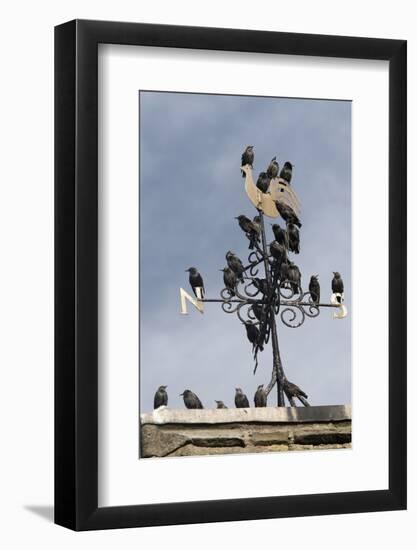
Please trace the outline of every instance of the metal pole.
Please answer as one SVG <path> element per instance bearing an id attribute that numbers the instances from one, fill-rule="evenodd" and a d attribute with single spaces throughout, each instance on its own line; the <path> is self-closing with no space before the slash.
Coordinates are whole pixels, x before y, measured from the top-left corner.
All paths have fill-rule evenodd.
<path id="1" fill-rule="evenodd" d="M 279 350 L 274 309 L 274 304 L 270 303 L 269 307 L 270 309 L 270 320 L 273 355 L 273 368 L 276 374 L 277 392 L 277 398 L 278 406 L 285 406 L 284 394 L 281 382 L 284 378 L 284 374 L 281 360 Z M 260 209 L 259 212 L 261 223 L 261 231 L 263 254 L 264 258 L 265 274 L 267 280 L 269 292 L 268 298 L 270 299 L 274 291 L 273 287 L 273 280 L 271 275 L 269 262 L 268 259 L 267 246 L 263 213 Z"/>

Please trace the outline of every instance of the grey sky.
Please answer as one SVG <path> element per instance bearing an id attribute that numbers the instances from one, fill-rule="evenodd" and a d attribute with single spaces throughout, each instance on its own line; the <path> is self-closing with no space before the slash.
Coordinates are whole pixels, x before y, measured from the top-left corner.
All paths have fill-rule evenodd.
<path id="1" fill-rule="evenodd" d="M 180 393 L 187 388 L 197 392 L 206 408 L 215 407 L 214 398 L 233 406 L 234 388 L 240 385 L 251 401 L 257 385 L 269 381 L 272 368 L 271 343 L 259 357 L 259 367 L 254 377 L 251 349 L 243 327 L 235 315 L 226 315 L 217 304 L 206 304 L 204 316 L 190 306 L 190 315 L 182 316 L 179 312 L 179 286 L 189 290 L 188 274 L 183 271 L 190 266 L 196 266 L 204 277 L 207 297 L 217 297 L 223 287 L 222 274 L 217 270 L 225 265 L 225 252 L 231 249 L 243 259 L 247 258 L 248 244 L 234 217 L 242 213 L 252 217 L 257 213 L 247 198 L 239 169 L 241 153 L 247 144 L 255 145 L 254 175 L 265 169 L 275 154 L 280 164 L 287 160 L 294 162 L 293 186 L 300 200 L 302 222 L 300 255 L 291 255 L 303 273 L 302 285 L 306 291 L 311 274 L 319 274 L 323 302 L 330 298 L 332 271 L 341 271 L 345 284 L 345 303 L 350 310 L 351 227 L 351 102 L 337 101 L 147 92 L 140 92 L 140 380 L 141 412 L 152 410 L 154 390 L 161 384 L 168 384 L 169 407 L 184 407 Z M 278 337 L 286 376 L 305 390 L 312 405 L 351 403 L 351 337 L 350 316 L 343 320 L 332 320 L 332 310 L 323 309 L 318 319 L 307 319 L 299 329 L 286 328 L 278 319 Z M 269 404 L 276 405 L 276 389 L 269 396 Z M 274 237 L 268 225 L 269 241 Z"/>

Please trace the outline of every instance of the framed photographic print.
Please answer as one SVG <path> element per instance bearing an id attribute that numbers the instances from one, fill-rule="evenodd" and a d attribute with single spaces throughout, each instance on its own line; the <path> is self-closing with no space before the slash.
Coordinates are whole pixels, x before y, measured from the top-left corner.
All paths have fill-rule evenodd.
<path id="1" fill-rule="evenodd" d="M 55 28 L 56 357 L 55 362 L 55 521 L 62 526 L 82 530 L 405 509 L 406 505 L 406 41 L 92 21 L 71 21 Z"/>

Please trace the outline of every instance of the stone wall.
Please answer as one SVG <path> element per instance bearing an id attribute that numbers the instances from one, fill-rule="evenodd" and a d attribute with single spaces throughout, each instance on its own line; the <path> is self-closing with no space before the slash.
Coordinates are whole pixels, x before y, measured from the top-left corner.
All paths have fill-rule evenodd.
<path id="1" fill-rule="evenodd" d="M 286 451 L 347 448 L 351 448 L 351 406 L 321 406 L 314 407 L 279 408 L 275 407 L 242 409 L 178 410 L 162 407 L 152 412 L 141 415 L 140 436 L 141 457 L 191 456 L 220 454 L 253 453 L 273 451 Z"/>

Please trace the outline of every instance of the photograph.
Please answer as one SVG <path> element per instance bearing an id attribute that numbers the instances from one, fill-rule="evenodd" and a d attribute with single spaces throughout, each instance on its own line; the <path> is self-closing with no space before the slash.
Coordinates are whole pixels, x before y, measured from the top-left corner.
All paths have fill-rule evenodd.
<path id="1" fill-rule="evenodd" d="M 342 98 L 320 99 L 191 93 L 176 91 L 139 90 L 139 315 L 140 323 L 139 394 L 139 458 L 169 457 L 351 448 L 351 101 Z"/>

